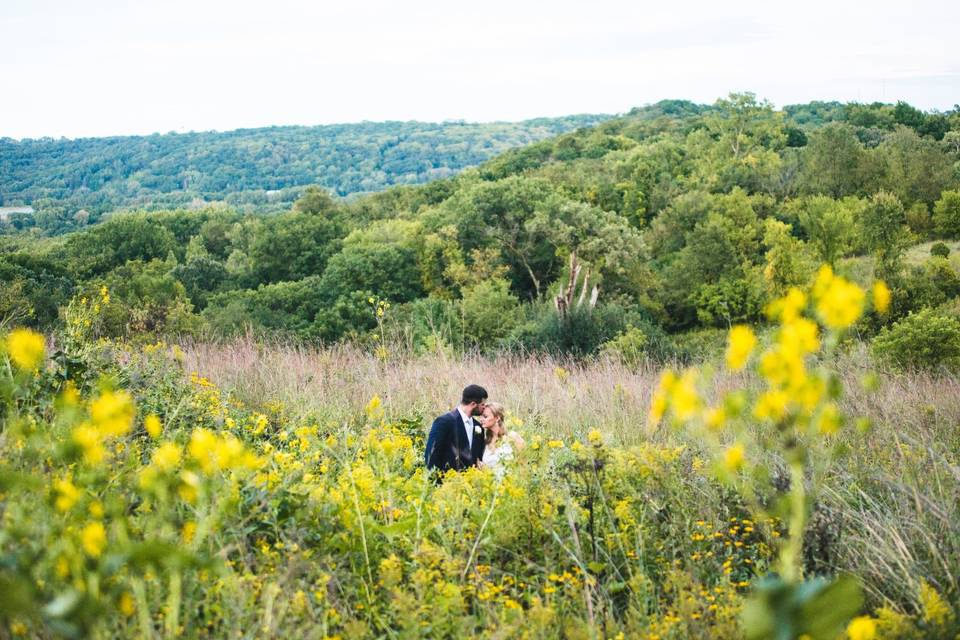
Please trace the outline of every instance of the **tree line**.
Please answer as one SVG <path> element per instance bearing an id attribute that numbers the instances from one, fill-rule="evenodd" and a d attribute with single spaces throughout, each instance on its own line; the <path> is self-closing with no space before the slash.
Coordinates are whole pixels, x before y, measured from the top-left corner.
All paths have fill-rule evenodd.
<path id="1" fill-rule="evenodd" d="M 508 149 L 580 127 L 594 125 L 610 116 L 579 115 L 554 118 L 539 118 L 516 123 L 414 122 L 361 123 L 310 127 L 296 126 L 247 129 L 225 132 L 199 132 L 74 139 L 0 139 L 0 206 L 31 205 L 34 214 L 14 213 L 7 224 L 8 231 L 34 227 L 48 234 L 64 233 L 97 222 L 103 214 L 119 209 L 169 209 L 223 202 L 239 210 L 261 212 L 287 210 L 307 185 L 318 184 L 339 196 L 379 191 L 396 184 L 415 184 L 449 176 L 466 167 L 476 165 Z"/>
<path id="2" fill-rule="evenodd" d="M 227 207 L 117 215 L 96 226 L 58 238 L 8 237 L 0 263 L 6 286 L 0 314 L 24 313 L 28 321 L 41 327 L 57 322 L 57 311 L 77 293 L 109 288 L 112 300 L 102 320 L 104 333 L 154 336 L 172 333 L 228 335 L 246 331 L 279 332 L 308 341 L 402 342 L 414 349 L 519 349 L 583 355 L 604 351 L 621 357 L 685 357 L 712 347 L 733 323 L 763 323 L 765 304 L 793 286 L 808 283 L 821 263 L 863 283 L 882 277 L 894 292 L 890 314 L 862 319 L 859 334 L 868 337 L 914 312 L 930 308 L 953 318 L 960 313 L 960 278 L 950 245 L 960 238 L 960 110 L 928 114 L 906 105 L 814 103 L 778 109 L 750 94 L 734 94 L 708 106 L 668 100 L 601 123 L 510 150 L 455 176 L 344 201 L 320 186 L 307 189 L 287 212 L 258 216 Z"/>

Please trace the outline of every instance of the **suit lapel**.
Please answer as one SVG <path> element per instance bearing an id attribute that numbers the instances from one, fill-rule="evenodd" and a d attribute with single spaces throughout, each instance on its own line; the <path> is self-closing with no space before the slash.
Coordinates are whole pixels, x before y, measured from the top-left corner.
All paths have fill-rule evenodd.
<path id="1" fill-rule="evenodd" d="M 476 429 L 475 428 L 473 437 L 472 450 L 471 452 L 473 456 L 474 460 L 480 459 L 480 451 L 484 436 L 483 430 L 481 429 L 480 433 L 476 433 Z M 476 420 L 472 420 L 475 426 L 479 426 Z"/>
<path id="2" fill-rule="evenodd" d="M 463 459 L 465 453 L 469 453 L 463 420 L 459 411 L 456 407 L 451 413 L 455 425 L 454 434 L 454 444 L 458 465 L 466 463 Z"/>

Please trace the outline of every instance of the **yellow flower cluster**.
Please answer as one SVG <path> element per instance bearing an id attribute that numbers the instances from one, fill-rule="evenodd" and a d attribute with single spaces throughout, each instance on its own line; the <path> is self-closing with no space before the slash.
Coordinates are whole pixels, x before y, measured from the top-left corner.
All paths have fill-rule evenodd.
<path id="1" fill-rule="evenodd" d="M 25 371 L 35 371 L 44 358 L 45 350 L 45 342 L 43 336 L 28 329 L 17 329 L 10 332 L 6 339 L 6 350 L 10 358 L 17 367 Z"/>
<path id="2" fill-rule="evenodd" d="M 87 463 L 93 465 L 100 464 L 106 459 L 108 452 L 105 446 L 110 440 L 127 434 L 131 429 L 136 410 L 132 397 L 125 391 L 108 391 L 103 392 L 89 404 L 88 411 L 90 419 L 75 427 L 72 432 L 72 439 L 80 448 Z"/>
<path id="3" fill-rule="evenodd" d="M 726 361 L 729 368 L 733 370 L 741 370 L 745 365 L 756 344 L 756 338 L 753 331 L 749 327 L 740 325 L 732 328 L 730 332 L 729 341 L 729 345 L 726 354 Z"/>
<path id="4" fill-rule="evenodd" d="M 80 536 L 83 549 L 90 557 L 97 558 L 101 555 L 106 546 L 107 540 L 106 530 L 101 522 L 97 521 L 86 525 L 82 530 Z"/>
<path id="5" fill-rule="evenodd" d="M 243 444 L 234 436 L 228 433 L 217 434 L 205 428 L 198 428 L 193 431 L 187 450 L 192 460 L 196 462 L 204 473 L 209 475 L 218 471 L 232 469 L 242 469 L 255 470 L 263 467 L 263 461 L 257 456 L 244 448 Z"/>
<path id="6" fill-rule="evenodd" d="M 96 426 L 104 436 L 113 437 L 124 435 L 130 430 L 135 413 L 135 406 L 129 393 L 125 391 L 106 391 L 91 402 L 89 409 L 90 416 Z"/>
<path id="7" fill-rule="evenodd" d="M 820 318 L 828 328 L 839 330 L 847 328 L 859 319 L 864 310 L 866 295 L 861 288 L 841 277 L 836 276 L 830 266 L 824 264 L 819 270 L 813 285 L 812 293 L 816 303 L 816 309 Z"/>
<path id="8" fill-rule="evenodd" d="M 683 375 L 678 377 L 673 371 L 667 370 L 662 374 L 658 386 L 654 392 L 649 413 L 649 421 L 656 426 L 662 420 L 668 407 L 672 410 L 674 417 L 680 422 L 690 419 L 702 408 L 702 402 L 696 388 L 698 373 L 695 369 L 688 369 Z"/>

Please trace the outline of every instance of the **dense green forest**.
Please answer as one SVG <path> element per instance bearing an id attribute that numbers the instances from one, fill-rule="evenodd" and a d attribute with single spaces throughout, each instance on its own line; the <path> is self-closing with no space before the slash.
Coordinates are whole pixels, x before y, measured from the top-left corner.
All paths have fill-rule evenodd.
<path id="1" fill-rule="evenodd" d="M 412 122 L 359 123 L 309 127 L 297 126 L 176 134 L 75 139 L 0 139 L 0 206 L 32 205 L 35 214 L 13 214 L 7 229 L 36 226 L 49 233 L 63 233 L 97 221 L 103 213 L 119 209 L 157 209 L 195 206 L 220 200 L 239 210 L 260 212 L 287 209 L 307 185 L 318 184 L 338 195 L 379 191 L 393 185 L 420 183 L 449 176 L 466 167 L 476 165 L 508 149 L 603 121 L 611 116 L 577 115 L 555 118 L 539 118 L 516 123 Z"/>
<path id="2" fill-rule="evenodd" d="M 908 105 L 813 103 L 777 109 L 749 94 L 734 94 L 709 106 L 668 100 L 604 122 L 506 152 L 456 176 L 342 201 L 320 188 L 309 188 L 288 212 L 255 216 L 229 207 L 116 215 L 101 224 L 57 238 L 6 237 L 2 246 L 0 316 L 42 328 L 58 322 L 58 311 L 78 292 L 107 307 L 96 330 L 104 335 L 229 335 L 250 330 L 281 333 L 312 341 L 404 345 L 416 350 L 519 349 L 582 355 L 604 352 L 623 357 L 681 358 L 714 345 L 732 323 L 762 323 L 765 304 L 794 285 L 807 284 L 822 263 L 860 283 L 883 278 L 893 293 L 890 313 L 867 316 L 857 327 L 862 337 L 877 336 L 891 354 L 916 354 L 916 340 L 942 341 L 960 330 L 957 241 L 960 237 L 960 110 L 927 114 Z M 941 334 L 914 336 L 916 317 Z M 216 182 L 218 192 L 250 184 L 240 180 Z M 931 358 L 960 358 L 942 350 Z"/>

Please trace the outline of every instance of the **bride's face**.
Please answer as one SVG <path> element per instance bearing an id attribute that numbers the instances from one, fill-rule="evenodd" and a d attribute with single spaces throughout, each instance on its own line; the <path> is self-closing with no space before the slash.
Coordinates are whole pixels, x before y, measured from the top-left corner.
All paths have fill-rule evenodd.
<path id="1" fill-rule="evenodd" d="M 484 409 L 481 420 L 483 428 L 493 430 L 495 434 L 500 435 L 502 430 L 498 423 L 497 417 L 494 414 L 491 409 L 487 407 Z"/>

